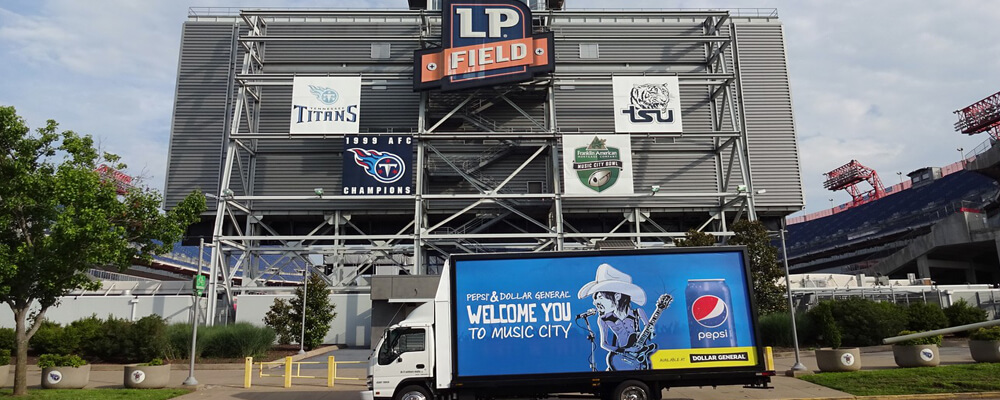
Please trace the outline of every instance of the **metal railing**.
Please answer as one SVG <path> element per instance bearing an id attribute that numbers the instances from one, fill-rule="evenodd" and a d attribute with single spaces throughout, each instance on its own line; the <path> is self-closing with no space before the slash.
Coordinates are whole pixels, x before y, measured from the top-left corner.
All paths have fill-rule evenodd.
<path id="1" fill-rule="evenodd" d="M 279 377 L 283 378 L 283 388 L 290 388 L 292 385 L 292 379 L 326 379 L 327 383 L 327 387 L 334 387 L 336 380 L 361 380 L 361 378 L 353 377 L 339 377 L 337 374 L 337 365 L 346 364 L 360 364 L 364 361 L 335 361 L 335 356 L 329 356 L 326 362 L 312 361 L 314 362 L 298 361 L 294 361 L 292 356 L 287 356 L 282 361 L 262 362 L 253 363 L 253 357 L 246 357 L 245 360 L 244 388 L 252 388 L 252 383 L 253 371 L 255 364 L 258 368 L 258 377 Z M 302 375 L 302 365 L 320 365 L 327 364 L 327 372 L 325 376 L 307 375 Z M 281 374 L 264 373 L 265 365 L 269 365 L 269 369 L 273 369 L 279 366 L 283 366 Z"/>

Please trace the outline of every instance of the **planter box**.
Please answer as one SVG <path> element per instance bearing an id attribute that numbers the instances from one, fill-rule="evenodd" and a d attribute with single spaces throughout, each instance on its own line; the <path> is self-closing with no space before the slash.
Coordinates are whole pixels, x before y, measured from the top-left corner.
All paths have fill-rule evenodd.
<path id="1" fill-rule="evenodd" d="M 931 345 L 893 345 L 893 353 L 896 364 L 901 367 L 924 367 L 937 366 L 940 362 L 940 358 L 937 345 L 929 344 Z"/>
<path id="2" fill-rule="evenodd" d="M 124 369 L 124 386 L 128 388 L 153 389 L 166 387 L 170 379 L 170 365 L 149 366 L 127 365 Z"/>
<path id="3" fill-rule="evenodd" d="M 1000 362 L 1000 341 L 969 340 L 969 348 L 973 359 L 977 362 Z"/>
<path id="4" fill-rule="evenodd" d="M 820 370 L 826 372 L 835 372 L 856 371 L 861 368 L 860 352 L 858 348 L 844 348 L 842 349 L 819 349 L 815 350 L 817 364 Z"/>
<path id="5" fill-rule="evenodd" d="M 89 382 L 89 375 L 91 366 L 88 364 L 80 367 L 51 367 L 42 369 L 41 382 L 42 387 L 48 389 L 80 389 L 85 387 Z"/>
<path id="6" fill-rule="evenodd" d="M 11 367 L 10 365 L 3 365 L 5 366 L 0 366 L 0 387 L 4 387 L 7 386 L 8 382 L 7 381 L 10 373 Z"/>

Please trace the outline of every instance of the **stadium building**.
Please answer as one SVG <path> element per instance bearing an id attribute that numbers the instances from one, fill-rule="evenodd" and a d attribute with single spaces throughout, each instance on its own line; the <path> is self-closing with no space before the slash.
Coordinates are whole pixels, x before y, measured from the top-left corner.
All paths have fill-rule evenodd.
<path id="1" fill-rule="evenodd" d="M 804 207 L 782 25 L 774 9 L 592 11 L 566 9 L 562 1 L 485 0 L 469 3 L 410 0 L 408 10 L 192 9 L 183 27 L 165 190 L 167 210 L 196 188 L 210 195 L 209 212 L 188 233 L 187 246 L 208 243 L 205 271 L 211 271 L 210 291 L 221 299 L 208 305 L 214 320 L 232 319 L 227 310 L 249 310 L 268 303 L 245 303 L 246 296 L 266 293 L 277 282 L 297 282 L 304 270 L 324 277 L 337 292 L 371 310 L 373 326 L 399 312 L 378 310 L 380 305 L 430 297 L 434 277 L 450 253 L 660 247 L 692 228 L 727 237 L 734 222 L 742 218 L 759 219 L 775 229 L 786 216 Z"/>

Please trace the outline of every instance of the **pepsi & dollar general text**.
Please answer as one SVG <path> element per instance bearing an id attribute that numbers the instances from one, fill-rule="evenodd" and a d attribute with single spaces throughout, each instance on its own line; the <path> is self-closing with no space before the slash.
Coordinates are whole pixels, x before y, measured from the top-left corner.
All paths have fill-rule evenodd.
<path id="1" fill-rule="evenodd" d="M 685 291 L 691 347 L 700 348 L 736 347 L 737 343 L 732 315 L 730 291 L 724 279 L 690 279 Z"/>

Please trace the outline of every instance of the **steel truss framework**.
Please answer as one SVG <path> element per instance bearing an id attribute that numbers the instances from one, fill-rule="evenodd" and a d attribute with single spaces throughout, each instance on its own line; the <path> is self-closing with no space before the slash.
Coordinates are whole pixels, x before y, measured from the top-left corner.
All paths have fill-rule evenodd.
<path id="1" fill-rule="evenodd" d="M 422 47 L 437 46 L 440 38 L 432 36 L 431 27 L 437 20 L 433 13 L 270 10 L 240 12 L 247 33 L 238 39 L 244 53 L 241 68 L 234 78 L 237 92 L 228 125 L 227 142 L 214 222 L 209 290 L 230 301 L 238 294 L 264 286 L 278 268 L 273 255 L 264 263 L 264 255 L 282 254 L 279 262 L 293 262 L 324 278 L 337 291 L 368 291 L 365 276 L 378 272 L 417 274 L 434 273 L 446 256 L 454 252 L 541 251 L 603 247 L 648 247 L 668 245 L 690 227 L 724 237 L 731 235 L 729 227 L 740 218 L 756 219 L 750 170 L 737 60 L 729 59 L 736 50 L 728 11 L 680 12 L 536 12 L 536 29 L 548 29 L 554 19 L 588 17 L 653 18 L 703 18 L 702 35 L 658 36 L 656 41 L 694 43 L 704 47 L 703 72 L 678 74 L 681 85 L 707 88 L 712 131 L 683 134 L 711 138 L 713 148 L 704 152 L 715 160 L 718 185 L 714 193 L 652 193 L 658 197 L 718 199 L 705 220 L 679 229 L 667 229 L 657 215 L 665 211 L 627 205 L 636 201 L 620 201 L 607 207 L 619 209 L 618 222 L 610 229 L 595 230 L 576 225 L 573 215 L 564 213 L 563 202 L 584 199 L 561 193 L 560 140 L 562 133 L 556 123 L 555 88 L 561 85 L 611 85 L 609 76 L 542 77 L 523 84 L 453 93 L 421 92 L 415 132 L 415 192 L 411 195 L 366 196 L 362 195 L 266 196 L 253 194 L 258 139 L 290 138 L 286 135 L 258 133 L 261 86 L 291 86 L 293 76 L 264 73 L 266 42 L 284 40 L 333 41 L 359 39 L 340 36 L 287 37 L 267 35 L 267 23 L 277 17 L 331 18 L 378 14 L 418 17 L 422 26 L 420 40 Z M 323 201 L 329 204 L 324 219 L 307 234 L 290 234 L 270 225 L 265 213 L 255 208 L 255 201 L 305 202 Z M 373 200 L 413 204 L 413 216 L 389 232 L 374 233 L 354 221 L 342 205 Z M 510 193 L 506 187 L 523 169 L 542 163 L 550 173 L 550 185 L 540 193 Z M 519 132 L 503 131 L 478 112 L 495 104 L 508 104 L 533 127 Z M 453 157 L 440 149 L 439 142 L 483 139 L 485 134 L 498 145 L 475 157 Z M 448 169 L 476 191 L 464 193 L 429 189 L 427 169 Z M 481 173 L 481 167 L 508 155 L 513 148 L 528 157 L 503 180 Z M 544 103 L 544 117 L 533 116 L 511 99 L 516 95 L 534 96 Z M 478 132 L 442 132 L 442 125 L 457 119 L 482 131 Z M 383 76 L 365 74 L 361 85 L 394 84 Z M 436 208 L 436 202 L 464 203 L 458 210 Z M 343 136 L 333 135 L 298 135 L 294 138 L 335 138 Z M 646 134 L 642 137 L 681 137 L 677 134 Z M 232 184 L 239 182 L 242 194 L 235 193 Z M 218 315 L 214 301 L 208 315 Z M 635 200 L 651 193 L 633 194 Z"/>

